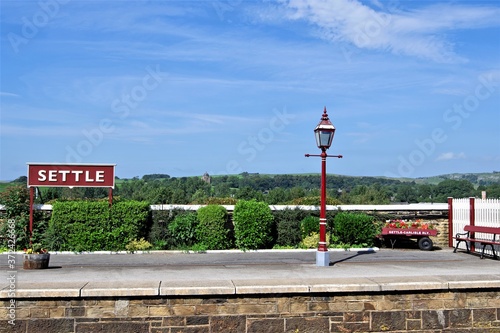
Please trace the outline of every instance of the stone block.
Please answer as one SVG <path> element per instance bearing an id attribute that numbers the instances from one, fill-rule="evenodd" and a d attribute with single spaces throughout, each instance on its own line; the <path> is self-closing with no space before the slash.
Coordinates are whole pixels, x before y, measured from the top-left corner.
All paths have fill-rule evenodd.
<path id="1" fill-rule="evenodd" d="M 472 311 L 468 309 L 456 309 L 454 310 L 450 310 L 448 311 L 449 319 L 449 323 L 450 327 L 455 328 L 468 328 L 472 327 Z"/>
<path id="2" fill-rule="evenodd" d="M 279 319 L 274 318 L 270 319 L 247 319 L 247 333 L 265 333 L 284 332 L 284 319 Z"/>
<path id="3" fill-rule="evenodd" d="M 149 315 L 152 316 L 170 316 L 174 314 L 170 307 L 166 306 L 150 306 L 149 309 Z"/>
<path id="4" fill-rule="evenodd" d="M 65 317 L 81 317 L 85 316 L 85 307 L 71 307 L 65 309 Z"/>
<path id="5" fill-rule="evenodd" d="M 129 316 L 132 317 L 145 317 L 149 316 L 149 307 L 144 305 L 132 305 L 134 306 L 129 306 L 128 313 Z"/>
<path id="6" fill-rule="evenodd" d="M 50 308 L 49 309 L 49 314 L 50 318 L 59 318 L 66 317 L 65 312 L 66 309 L 63 307 L 52 307 Z"/>
<path id="7" fill-rule="evenodd" d="M 369 323 L 337 323 L 333 322 L 331 325 L 330 332 L 339 332 L 360 333 L 365 333 L 370 331 L 370 327 Z"/>
<path id="8" fill-rule="evenodd" d="M 218 306 L 214 304 L 201 304 L 195 306 L 195 315 L 210 315 L 217 314 L 218 312 Z"/>
<path id="9" fill-rule="evenodd" d="M 170 332 L 173 333 L 209 333 L 209 328 L 207 327 L 187 327 L 185 328 L 171 328 Z"/>
<path id="10" fill-rule="evenodd" d="M 182 316 L 188 316 L 195 315 L 196 313 L 196 307 L 191 305 L 185 305 L 187 306 L 181 305 L 171 306 L 171 311 L 173 315 Z"/>
<path id="11" fill-rule="evenodd" d="M 365 312 L 345 312 L 344 315 L 344 321 L 347 322 L 369 322 L 370 318 L 369 313 Z"/>
<path id="12" fill-rule="evenodd" d="M 169 317 L 165 317 L 162 319 L 162 323 L 161 326 L 169 327 L 174 326 L 183 326 L 186 324 L 185 317 L 181 316 L 171 316 Z"/>
<path id="13" fill-rule="evenodd" d="M 89 318 L 111 318 L 115 317 L 114 308 L 106 307 L 87 307 L 86 310 L 86 316 Z"/>
<path id="14" fill-rule="evenodd" d="M 186 317 L 186 324 L 187 326 L 198 325 L 208 325 L 209 323 L 209 317 L 207 316 L 188 316 L 190 317 Z"/>
<path id="15" fill-rule="evenodd" d="M 119 299 L 121 300 L 116 300 L 115 305 L 115 315 L 118 317 L 126 317 L 128 316 L 129 308 L 129 301 L 127 300 L 123 300 Z"/>
<path id="16" fill-rule="evenodd" d="M 4 320 L 5 317 L 2 317 L 2 320 L 0 320 L 0 333 L 24 333 L 26 332 L 27 322 L 26 320 L 21 320 L 17 319 L 14 321 L 14 325 L 9 324 L 8 320 Z"/>
<path id="17" fill-rule="evenodd" d="M 414 331 L 421 330 L 422 326 L 422 323 L 420 319 L 408 319 L 406 322 L 406 329 L 409 331 Z"/>
<path id="18" fill-rule="evenodd" d="M 491 308 L 493 309 L 474 309 L 472 310 L 473 318 L 473 322 L 475 327 L 482 325 L 486 323 L 492 323 L 496 321 L 498 319 L 500 319 L 500 317 L 497 317 L 497 311 L 500 311 L 500 309 L 495 309 Z"/>
<path id="19" fill-rule="evenodd" d="M 27 332 L 46 333 L 63 333 L 74 332 L 74 327 L 75 323 L 73 319 L 64 319 L 30 319 L 27 323 Z"/>
<path id="20" fill-rule="evenodd" d="M 48 308 L 41 308 L 37 307 L 35 308 L 31 308 L 30 311 L 30 317 L 35 318 L 49 318 L 50 316 L 50 312 Z"/>
<path id="21" fill-rule="evenodd" d="M 329 318 L 323 317 L 296 317 L 292 318 L 285 318 L 285 332 L 323 333 L 329 331 Z"/>
<path id="22" fill-rule="evenodd" d="M 375 331 L 387 331 L 406 330 L 406 315 L 405 311 L 389 311 L 387 312 L 372 312 L 371 317 L 372 329 Z"/>
<path id="23" fill-rule="evenodd" d="M 117 321 L 113 322 L 108 322 L 86 323 L 77 323 L 75 333 L 98 333 L 102 332 L 111 333 L 149 333 L 149 324 L 142 322 L 122 322 Z M 63 333 L 69 332 L 68 330 Z"/>
<path id="24" fill-rule="evenodd" d="M 447 313 L 449 311 L 441 310 L 435 311 L 422 311 L 422 317 L 423 329 L 431 330 L 432 329 L 436 330 L 437 329 L 443 329 L 449 327 L 449 317 Z"/>
<path id="25" fill-rule="evenodd" d="M 244 316 L 212 316 L 210 322 L 210 326 L 211 332 L 221 332 L 242 333 L 246 333 L 246 322 Z"/>

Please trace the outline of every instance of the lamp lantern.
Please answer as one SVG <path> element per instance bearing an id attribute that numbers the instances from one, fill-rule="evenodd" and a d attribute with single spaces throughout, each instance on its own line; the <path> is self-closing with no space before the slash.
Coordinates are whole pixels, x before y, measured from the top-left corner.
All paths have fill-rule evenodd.
<path id="1" fill-rule="evenodd" d="M 326 108 L 325 106 L 322 117 L 320 121 L 314 130 L 317 145 L 319 149 L 325 150 L 329 149 L 332 143 L 336 129 L 329 119 Z"/>

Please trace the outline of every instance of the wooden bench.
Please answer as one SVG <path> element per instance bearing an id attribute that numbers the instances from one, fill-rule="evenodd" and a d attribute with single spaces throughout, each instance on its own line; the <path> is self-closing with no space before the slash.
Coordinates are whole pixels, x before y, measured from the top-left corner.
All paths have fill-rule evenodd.
<path id="1" fill-rule="evenodd" d="M 491 246 L 493 252 L 493 256 L 496 260 L 497 256 L 494 247 L 495 245 L 500 246 L 500 227 L 496 227 L 474 226 L 468 225 L 464 227 L 464 233 L 458 233 L 453 238 L 457 240 L 456 247 L 455 245 L 454 253 L 456 253 L 458 247 L 461 242 L 465 242 L 467 249 L 467 253 L 470 253 L 469 242 L 473 242 L 480 243 L 482 246 L 481 259 L 483 259 L 485 248 L 487 245 Z M 492 235 L 492 239 L 476 238 L 475 233 L 483 233 Z"/>

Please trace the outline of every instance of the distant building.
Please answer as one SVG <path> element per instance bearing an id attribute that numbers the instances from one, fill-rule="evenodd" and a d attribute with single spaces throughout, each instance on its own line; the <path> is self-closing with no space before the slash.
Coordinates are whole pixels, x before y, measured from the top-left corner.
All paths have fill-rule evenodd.
<path id="1" fill-rule="evenodd" d="M 207 173 L 209 172 L 205 172 L 203 176 L 202 175 L 202 180 L 207 183 L 210 184 L 211 182 L 211 178 L 209 174 Z"/>

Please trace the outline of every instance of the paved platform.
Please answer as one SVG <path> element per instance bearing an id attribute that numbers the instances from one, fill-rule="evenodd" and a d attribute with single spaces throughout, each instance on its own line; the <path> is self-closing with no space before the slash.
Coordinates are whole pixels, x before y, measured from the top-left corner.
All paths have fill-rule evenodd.
<path id="1" fill-rule="evenodd" d="M 179 295 L 236 295 L 270 293 L 370 292 L 387 291 L 474 289 L 500 289 L 500 260 L 489 257 L 482 259 L 477 255 L 460 251 L 456 253 L 450 248 L 431 251 L 423 251 L 411 249 L 397 249 L 330 251 L 330 267 L 316 267 L 316 251 L 287 250 L 257 251 L 219 251 L 204 253 L 187 253 L 168 251 L 134 254 L 112 254 L 108 253 L 76 254 L 63 253 L 51 254 L 49 270 L 22 270 L 22 253 L 16 256 L 16 269 L 10 270 L 7 264 L 7 254 L 0 254 L 0 298 L 10 298 L 8 294 L 11 288 L 9 278 L 15 280 L 16 298 L 65 297 L 95 297 Z"/>

